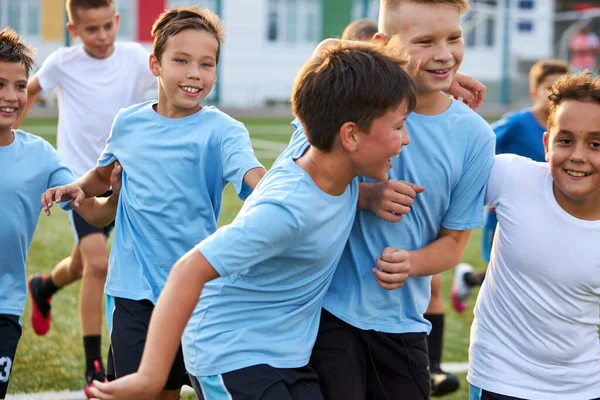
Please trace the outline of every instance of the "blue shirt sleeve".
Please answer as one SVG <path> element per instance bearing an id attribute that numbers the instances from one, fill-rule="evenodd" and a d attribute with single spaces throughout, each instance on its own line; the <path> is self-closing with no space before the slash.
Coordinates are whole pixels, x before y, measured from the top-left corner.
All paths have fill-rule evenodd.
<path id="1" fill-rule="evenodd" d="M 298 220 L 291 211 L 278 204 L 264 202 L 250 207 L 239 214 L 230 225 L 222 227 L 212 235 L 198 244 L 197 248 L 204 256 L 220 276 L 227 276 L 242 272 L 269 259 L 276 257 L 286 251 L 290 244 L 298 240 L 300 229 Z"/>
<path id="2" fill-rule="evenodd" d="M 121 120 L 122 110 L 120 110 L 113 121 L 112 127 L 104 149 L 101 154 L 96 164 L 100 167 L 105 167 L 113 163 L 117 159 L 114 153 L 114 147 L 116 142 L 117 144 L 120 135 L 120 131 L 122 123 Z"/>
<path id="3" fill-rule="evenodd" d="M 442 226 L 447 229 L 456 230 L 464 230 L 478 228 L 482 227 L 482 218 L 485 192 L 487 182 L 494 160 L 494 150 L 495 142 L 493 137 L 491 137 L 479 147 L 474 149 L 474 155 L 467 161 L 461 177 L 458 183 L 453 190 L 450 199 L 450 205 L 442 222 Z"/>
<path id="4" fill-rule="evenodd" d="M 57 153 L 51 145 L 45 142 L 45 150 L 48 156 L 48 169 L 49 173 L 48 178 L 47 188 L 50 188 L 69 184 L 75 181 L 75 178 L 71 170 L 62 163 Z"/>
<path id="5" fill-rule="evenodd" d="M 263 167 L 256 157 L 253 150 L 248 132 L 242 123 L 235 121 L 236 123 L 228 124 L 226 129 L 222 132 L 220 150 L 221 148 L 221 159 L 224 179 L 233 185 L 239 197 L 243 200 L 251 193 L 251 189 L 244 183 L 244 176 L 251 169 Z"/>

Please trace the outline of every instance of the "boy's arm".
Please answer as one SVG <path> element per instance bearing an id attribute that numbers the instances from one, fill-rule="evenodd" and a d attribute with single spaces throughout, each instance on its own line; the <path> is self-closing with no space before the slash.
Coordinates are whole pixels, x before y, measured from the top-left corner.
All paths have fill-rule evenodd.
<path id="1" fill-rule="evenodd" d="M 266 169 L 262 167 L 258 167 L 250 170 L 245 174 L 243 179 L 247 186 L 252 190 L 256 189 L 255 188 L 266 173 Z"/>
<path id="2" fill-rule="evenodd" d="M 217 272 L 200 252 L 195 247 L 177 261 L 170 273 L 169 277 L 153 312 L 148 331 L 146 344 L 138 372 L 124 377 L 109 383 L 94 381 L 94 385 L 91 389 L 94 398 L 101 399 L 146 400 L 159 394 L 167 380 L 169 368 L 156 368 L 161 365 L 172 365 L 177 350 L 180 344 L 181 336 L 199 298 L 204 285 L 219 276 Z"/>
<path id="3" fill-rule="evenodd" d="M 439 238 L 422 249 L 410 251 L 410 261 L 411 265 L 410 276 L 425 276 L 434 275 L 454 267 L 461 261 L 471 233 L 471 229 L 459 231 L 448 229 L 441 227 Z"/>
<path id="4" fill-rule="evenodd" d="M 94 197 L 86 200 L 78 207 L 73 209 L 90 224 L 96 227 L 103 228 L 107 226 L 115 220 L 121 186 L 122 182 L 121 177 L 122 168 L 118 162 L 115 162 L 115 166 L 111 174 L 111 180 L 112 194 L 107 198 L 102 198 Z"/>
<path id="5" fill-rule="evenodd" d="M 424 187 L 408 182 L 397 180 L 387 180 L 389 181 L 376 183 L 359 182 L 359 197 L 357 207 L 359 210 L 364 209 L 368 209 L 380 218 L 390 222 L 399 222 L 404 214 L 408 214 L 417 194 L 422 193 L 425 189 Z"/>
<path id="6" fill-rule="evenodd" d="M 457 72 L 449 88 L 445 92 L 457 99 L 460 98 L 472 109 L 478 108 L 485 100 L 487 92 L 486 86 L 469 75 L 459 72 Z"/>
<path id="7" fill-rule="evenodd" d="M 18 128 L 26 117 L 30 109 L 36 100 L 39 94 L 42 89 L 40 85 L 38 77 L 38 72 L 27 82 L 27 97 L 28 95 L 26 106 L 18 120 L 17 120 L 13 126 L 14 130 Z"/>

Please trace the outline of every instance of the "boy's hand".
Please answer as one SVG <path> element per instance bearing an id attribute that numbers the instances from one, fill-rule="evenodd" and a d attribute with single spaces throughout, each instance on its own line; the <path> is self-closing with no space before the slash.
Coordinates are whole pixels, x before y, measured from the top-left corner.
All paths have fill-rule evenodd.
<path id="1" fill-rule="evenodd" d="M 460 99 L 473 110 L 481 106 L 486 97 L 487 89 L 485 85 L 470 76 L 460 72 L 457 72 L 451 84 L 446 93 L 450 95 L 456 99 Z"/>
<path id="2" fill-rule="evenodd" d="M 399 222 L 402 218 L 402 214 L 408 214 L 417 194 L 422 193 L 426 188 L 412 183 L 399 180 L 389 180 L 385 182 L 376 183 L 370 196 L 366 208 L 384 220 L 391 222 Z"/>
<path id="3" fill-rule="evenodd" d="M 373 273 L 375 274 L 377 283 L 383 288 L 387 290 L 392 290 L 401 287 L 409 276 L 410 268 L 410 257 L 409 252 L 405 250 L 387 247 L 383 251 L 381 256 L 376 261 L 376 268 L 373 268 Z"/>
<path id="4" fill-rule="evenodd" d="M 122 167 L 118 161 L 115 161 L 114 167 L 110 177 L 110 182 L 112 189 L 112 193 L 111 197 L 118 199 L 122 185 Z"/>
<path id="5" fill-rule="evenodd" d="M 111 382 L 104 382 L 94 381 L 90 391 L 93 396 L 92 399 L 103 400 L 146 400 L 154 398 L 160 393 L 161 388 L 156 386 L 153 380 L 138 373 L 134 373 L 123 377 Z"/>
<path id="6" fill-rule="evenodd" d="M 85 194 L 77 184 L 73 183 L 71 184 L 47 189 L 45 193 L 42 194 L 41 201 L 43 210 L 48 217 L 51 214 L 50 209 L 54 202 L 60 203 L 66 201 L 73 200 L 72 206 L 76 208 L 79 207 L 86 197 Z"/>

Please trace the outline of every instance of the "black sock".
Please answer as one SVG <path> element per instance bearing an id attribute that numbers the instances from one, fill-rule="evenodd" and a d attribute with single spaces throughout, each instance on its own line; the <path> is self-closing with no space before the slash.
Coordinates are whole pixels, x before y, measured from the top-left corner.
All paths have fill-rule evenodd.
<path id="1" fill-rule="evenodd" d="M 86 362 L 86 371 L 95 371 L 94 361 L 99 361 L 101 365 L 101 335 L 91 335 L 83 337 L 84 347 Z"/>
<path id="2" fill-rule="evenodd" d="M 486 275 L 486 271 L 477 271 L 473 272 L 470 272 L 465 274 L 463 278 L 466 284 L 467 283 L 470 287 L 477 286 L 481 286 L 484 280 Z"/>
<path id="3" fill-rule="evenodd" d="M 443 340 L 444 326 L 444 314 L 425 314 L 424 317 L 433 325 L 430 333 L 427 337 L 428 352 L 430 368 L 430 371 L 435 372 L 441 371 L 440 365 L 441 361 Z"/>
<path id="4" fill-rule="evenodd" d="M 47 298 L 51 297 L 51 296 L 59 290 L 59 288 L 55 286 L 55 285 L 50 276 L 47 277 L 47 278 L 43 280 L 41 285 L 40 286 L 39 293 L 42 297 Z"/>

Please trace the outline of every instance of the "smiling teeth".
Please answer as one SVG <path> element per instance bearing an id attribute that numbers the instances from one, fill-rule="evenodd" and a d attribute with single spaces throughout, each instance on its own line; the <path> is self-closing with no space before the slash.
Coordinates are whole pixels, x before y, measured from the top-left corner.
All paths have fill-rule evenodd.
<path id="1" fill-rule="evenodd" d="M 1 113 L 2 112 L 11 113 L 17 110 L 15 109 L 17 108 L 10 108 L 2 107 L 4 108 L 0 108 Z"/>
<path id="2" fill-rule="evenodd" d="M 580 177 L 589 176 L 590 174 L 590 173 L 574 171 L 566 170 L 567 174 L 568 174 L 575 177 Z"/>
<path id="3" fill-rule="evenodd" d="M 187 92 L 192 93 L 197 93 L 201 90 L 198 88 L 194 88 L 185 86 L 181 86 L 181 88 Z"/>

